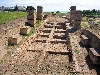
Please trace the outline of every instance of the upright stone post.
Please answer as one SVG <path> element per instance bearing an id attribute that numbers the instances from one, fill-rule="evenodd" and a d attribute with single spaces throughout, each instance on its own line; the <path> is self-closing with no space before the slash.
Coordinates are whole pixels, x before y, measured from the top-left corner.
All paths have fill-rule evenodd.
<path id="1" fill-rule="evenodd" d="M 76 10 L 76 6 L 71 6 L 70 9 L 70 23 L 72 23 L 74 19 L 74 15 L 75 17 L 74 13 Z"/>
<path id="2" fill-rule="evenodd" d="M 31 9 L 33 10 L 28 10 L 27 20 L 30 25 L 30 26 L 34 26 L 36 23 L 36 9 Z"/>
<path id="3" fill-rule="evenodd" d="M 43 7 L 41 6 L 37 6 L 37 20 L 43 20 Z"/>
<path id="4" fill-rule="evenodd" d="M 76 10 L 76 6 L 71 6 L 70 9 L 70 23 L 74 30 L 76 30 L 80 28 L 82 26 L 80 26 L 82 18 L 82 11 L 78 11 Z"/>
<path id="5" fill-rule="evenodd" d="M 74 15 L 74 21 L 73 28 L 76 30 L 81 28 L 81 24 L 80 26 L 82 18 L 82 11 L 75 11 L 74 13 L 75 17 Z"/>

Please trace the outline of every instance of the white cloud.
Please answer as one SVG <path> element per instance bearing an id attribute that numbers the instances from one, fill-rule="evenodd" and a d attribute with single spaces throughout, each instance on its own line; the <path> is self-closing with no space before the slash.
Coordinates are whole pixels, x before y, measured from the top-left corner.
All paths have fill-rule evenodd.
<path id="1" fill-rule="evenodd" d="M 49 11 L 53 10 L 57 11 L 55 10 L 68 11 L 70 7 L 70 6 L 75 5 L 76 5 L 78 10 L 89 9 L 91 10 L 95 8 L 95 9 L 99 10 L 100 6 L 100 1 L 98 0 L 90 0 L 92 1 L 88 0 L 17 0 L 7 3 L 6 2 L 0 3 L 0 5 L 3 4 L 9 4 L 9 6 L 13 5 L 11 6 L 16 5 L 20 5 L 24 6 L 31 5 L 35 7 L 38 6 L 43 6 L 45 11 Z"/>

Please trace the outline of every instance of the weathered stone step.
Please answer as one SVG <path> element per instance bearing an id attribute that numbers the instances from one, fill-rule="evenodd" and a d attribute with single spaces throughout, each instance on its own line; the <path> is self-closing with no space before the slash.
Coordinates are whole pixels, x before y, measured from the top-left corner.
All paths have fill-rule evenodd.
<path id="1" fill-rule="evenodd" d="M 56 33 L 66 33 L 66 30 L 60 29 L 58 29 L 53 31 Z"/>
<path id="2" fill-rule="evenodd" d="M 42 37 L 46 37 L 49 38 L 50 33 L 40 33 L 41 38 Z"/>
<path id="3" fill-rule="evenodd" d="M 52 43 L 66 43 L 68 41 L 65 40 L 57 39 L 53 39 L 49 41 Z"/>
<path id="4" fill-rule="evenodd" d="M 36 52 L 42 52 L 44 50 L 37 50 L 39 49 L 35 50 L 29 49 L 31 50 L 27 50 L 27 51 Z"/>
<path id="5" fill-rule="evenodd" d="M 43 31 L 41 32 L 47 33 L 51 33 L 51 28 L 46 28 L 40 31 Z"/>
<path id="6" fill-rule="evenodd" d="M 46 43 L 46 39 L 37 39 L 34 41 L 39 42 Z"/>
<path id="7" fill-rule="evenodd" d="M 49 25 L 44 25 L 45 28 L 53 28 L 53 25 L 47 24 Z"/>
<path id="8" fill-rule="evenodd" d="M 68 52 L 58 52 L 50 51 L 46 51 L 50 54 L 56 54 L 67 55 L 70 53 Z"/>

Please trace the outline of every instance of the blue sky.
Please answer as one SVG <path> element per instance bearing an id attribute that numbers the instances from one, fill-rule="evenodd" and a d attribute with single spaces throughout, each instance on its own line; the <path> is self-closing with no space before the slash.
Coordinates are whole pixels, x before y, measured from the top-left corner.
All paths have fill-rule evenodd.
<path id="1" fill-rule="evenodd" d="M 100 10 L 100 0 L 0 0 L 0 6 L 13 6 L 17 5 L 22 6 L 29 6 L 30 5 L 35 7 L 36 8 L 38 6 L 43 6 L 45 12 L 46 11 L 69 11 L 70 6 L 77 6 L 77 10 L 85 10 L 83 9 L 88 10 L 89 9 L 90 10 L 95 9 Z"/>

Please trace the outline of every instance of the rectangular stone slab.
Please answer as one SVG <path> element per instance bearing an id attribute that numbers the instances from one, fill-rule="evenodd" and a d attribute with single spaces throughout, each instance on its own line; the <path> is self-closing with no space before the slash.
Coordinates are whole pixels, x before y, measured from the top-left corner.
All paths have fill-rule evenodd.
<path id="1" fill-rule="evenodd" d="M 65 40 L 57 39 L 53 39 L 49 41 L 52 43 L 66 43 L 68 41 Z"/>
<path id="2" fill-rule="evenodd" d="M 26 35 L 30 33 L 31 29 L 32 28 L 28 26 L 26 27 L 20 28 L 20 34 L 22 35 Z"/>
<path id="3" fill-rule="evenodd" d="M 89 38 L 87 36 L 83 35 L 81 35 L 81 41 L 83 45 L 89 45 Z"/>
<path id="4" fill-rule="evenodd" d="M 95 48 L 89 48 L 89 54 L 90 58 L 94 65 L 95 64 L 100 65 L 100 53 L 99 49 Z"/>
<path id="5" fill-rule="evenodd" d="M 15 45 L 16 45 L 22 40 L 22 36 L 18 35 L 14 35 L 10 37 L 9 36 L 8 43 L 8 44 Z"/>

